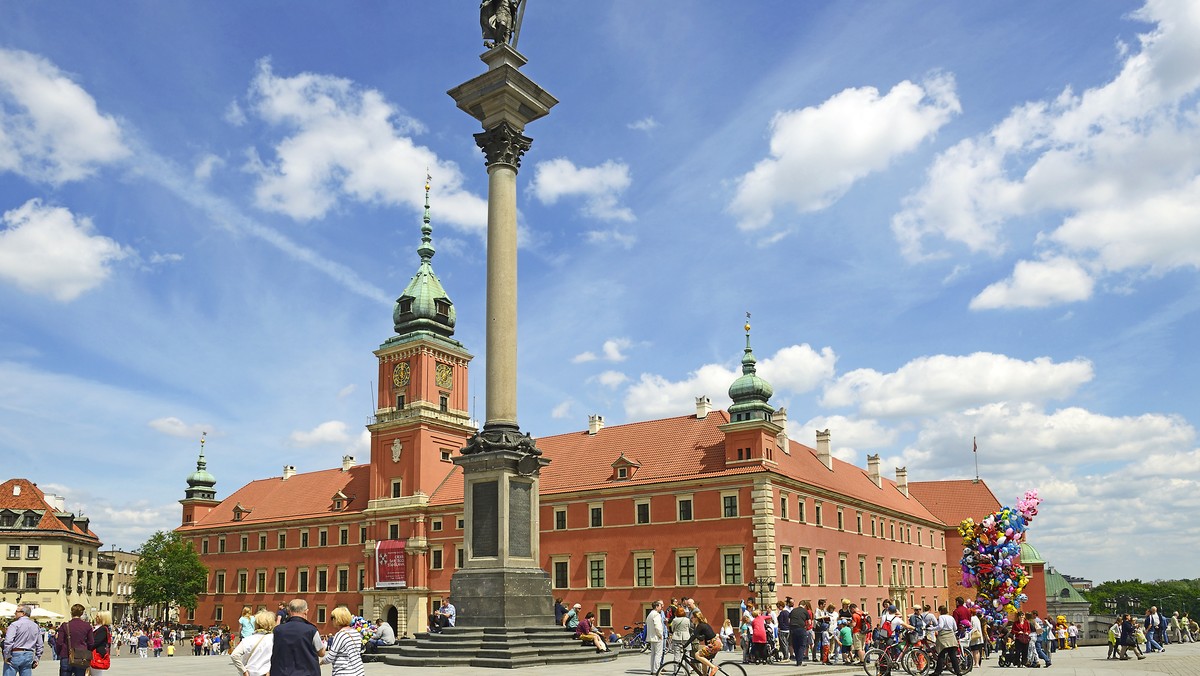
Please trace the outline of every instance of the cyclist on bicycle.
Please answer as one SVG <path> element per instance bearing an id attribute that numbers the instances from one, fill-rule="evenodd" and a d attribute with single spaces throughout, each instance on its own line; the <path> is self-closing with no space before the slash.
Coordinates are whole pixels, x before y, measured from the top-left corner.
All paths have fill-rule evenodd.
<path id="1" fill-rule="evenodd" d="M 718 671 L 717 666 L 710 660 L 722 650 L 722 643 L 714 630 L 708 623 L 706 618 L 701 611 L 695 610 L 692 616 L 693 628 L 687 651 L 692 651 L 691 643 L 696 643 L 694 657 L 707 669 L 706 676 L 715 676 Z"/>

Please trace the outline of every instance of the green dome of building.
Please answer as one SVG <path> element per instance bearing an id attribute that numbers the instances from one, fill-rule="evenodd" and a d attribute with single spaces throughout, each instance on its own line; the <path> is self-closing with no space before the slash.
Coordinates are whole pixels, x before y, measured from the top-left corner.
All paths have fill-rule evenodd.
<path id="1" fill-rule="evenodd" d="M 727 393 L 733 402 L 729 410 L 732 421 L 759 419 L 770 420 L 774 410 L 768 402 L 773 393 L 773 389 L 770 384 L 756 373 L 756 360 L 753 354 L 750 342 L 750 323 L 744 326 L 746 333 L 746 345 L 742 359 L 742 374 L 731 385 Z"/>
<path id="2" fill-rule="evenodd" d="M 212 474 L 207 471 L 207 465 L 204 453 L 204 446 L 207 432 L 203 432 L 200 444 L 200 450 L 196 466 L 196 471 L 189 475 L 187 479 L 188 487 L 185 492 L 186 499 L 214 499 L 216 479 Z"/>
<path id="3" fill-rule="evenodd" d="M 422 242 L 417 251 L 421 260 L 417 272 L 394 304 L 393 319 L 395 332 L 402 335 L 419 331 L 428 331 L 447 337 L 453 336 L 456 320 L 456 312 L 453 304 L 431 266 L 431 260 L 435 253 L 431 238 L 432 228 L 430 224 L 429 187 L 428 181 L 425 186 L 426 194 L 422 231 Z"/>

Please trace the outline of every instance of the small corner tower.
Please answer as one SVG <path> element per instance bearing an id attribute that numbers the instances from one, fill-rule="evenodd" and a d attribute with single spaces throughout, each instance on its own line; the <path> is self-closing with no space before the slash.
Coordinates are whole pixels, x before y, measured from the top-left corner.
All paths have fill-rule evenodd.
<path id="1" fill-rule="evenodd" d="M 725 458 L 727 464 L 774 462 L 775 445 L 782 426 L 772 420 L 774 409 L 769 402 L 774 390 L 767 381 L 756 374 L 756 362 L 750 340 L 750 325 L 748 320 L 745 325 L 746 343 L 742 360 L 742 374 L 730 386 L 728 394 L 733 402 L 729 409 L 730 422 L 718 427 L 725 435 Z"/>
<path id="2" fill-rule="evenodd" d="M 388 499 L 432 493 L 450 469 L 450 454 L 462 447 L 475 430 L 468 412 L 468 364 L 473 358 L 453 336 L 456 318 L 455 307 L 430 263 L 435 255 L 430 214 L 430 182 L 427 176 L 417 272 L 395 302 L 392 315 L 395 334 L 383 342 L 375 352 L 378 362 L 378 408 L 368 428 L 371 435 L 371 499 Z"/>
<path id="3" fill-rule="evenodd" d="M 187 479 L 188 487 L 185 491 L 185 498 L 179 502 L 183 505 L 182 516 L 182 525 L 191 525 L 202 519 L 215 507 L 221 502 L 215 498 L 215 477 L 207 471 L 207 464 L 204 452 L 207 432 L 203 432 L 200 442 L 200 449 L 196 465 L 196 470 Z"/>

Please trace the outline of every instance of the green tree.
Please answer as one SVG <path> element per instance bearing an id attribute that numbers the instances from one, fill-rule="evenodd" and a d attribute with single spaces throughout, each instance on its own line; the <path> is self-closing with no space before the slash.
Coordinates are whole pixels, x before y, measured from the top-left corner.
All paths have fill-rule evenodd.
<path id="1" fill-rule="evenodd" d="M 136 566 L 131 597 L 136 604 L 143 606 L 155 605 L 166 609 L 168 616 L 172 606 L 195 609 L 198 595 L 206 592 L 208 571 L 201 561 L 193 546 L 174 532 L 157 531 L 136 552 L 141 556 Z"/>
<path id="2" fill-rule="evenodd" d="M 1156 606 L 1168 615 L 1175 611 L 1186 612 L 1194 619 L 1200 614 L 1200 580 L 1159 580 L 1148 582 L 1135 579 L 1105 582 L 1082 594 L 1092 603 L 1091 609 L 1094 614 L 1130 613 L 1137 617 L 1144 614 L 1150 606 Z"/>

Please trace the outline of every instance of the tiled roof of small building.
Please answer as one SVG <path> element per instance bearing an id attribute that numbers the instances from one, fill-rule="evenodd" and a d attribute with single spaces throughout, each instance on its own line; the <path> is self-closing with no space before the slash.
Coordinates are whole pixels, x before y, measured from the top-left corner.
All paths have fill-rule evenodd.
<path id="1" fill-rule="evenodd" d="M 46 500 L 44 492 L 31 481 L 21 478 L 13 478 L 0 485 L 0 510 L 11 510 L 19 512 L 30 510 L 39 510 L 44 511 L 35 530 L 44 531 L 57 531 L 97 539 L 96 534 L 89 528 L 83 528 L 77 523 L 68 526 L 55 515 L 57 509 Z M 25 535 L 35 535 L 37 533 L 29 532 Z"/>
<path id="2" fill-rule="evenodd" d="M 932 513 L 949 526 L 956 528 L 961 521 L 969 517 L 978 522 L 1000 509 L 1001 505 L 984 481 L 966 480 L 946 480 L 944 481 L 910 482 L 909 487 L 910 494 L 926 506 Z"/>
<path id="3" fill-rule="evenodd" d="M 194 524 L 180 529 L 200 528 L 234 521 L 234 508 L 239 505 L 245 511 L 239 523 L 267 522 L 314 516 L 333 513 L 332 502 L 334 495 L 340 491 L 350 499 L 344 511 L 360 511 L 366 507 L 368 498 L 369 465 L 355 465 L 345 472 L 340 468 L 293 474 L 286 479 L 279 477 L 256 480 L 245 485 L 226 498 L 210 512 Z"/>

